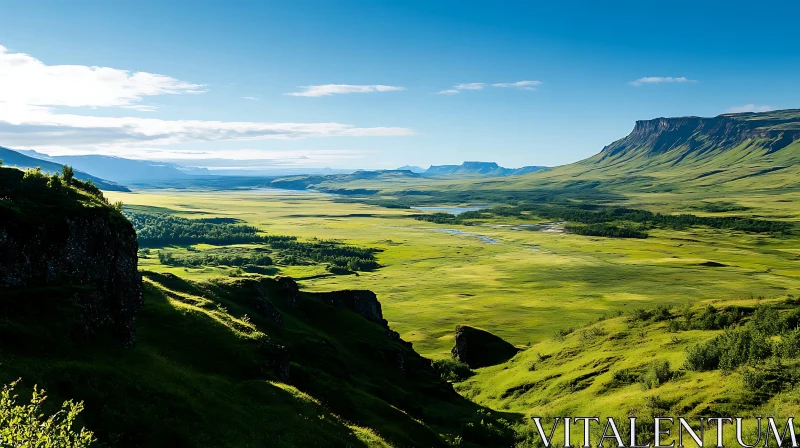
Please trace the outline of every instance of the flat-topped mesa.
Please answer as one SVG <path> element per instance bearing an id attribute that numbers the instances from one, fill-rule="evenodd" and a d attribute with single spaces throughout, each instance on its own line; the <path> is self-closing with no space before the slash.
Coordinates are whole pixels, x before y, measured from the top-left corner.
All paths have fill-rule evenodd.
<path id="1" fill-rule="evenodd" d="M 708 155 L 727 151 L 745 143 L 753 150 L 765 149 L 767 153 L 779 151 L 800 139 L 800 111 L 777 111 L 772 113 L 752 113 L 719 115 L 715 117 L 700 117 L 694 116 L 667 118 L 662 117 L 653 119 L 636 121 L 634 128 L 629 135 L 606 146 L 599 155 L 589 160 L 596 163 L 609 157 L 615 160 L 619 157 L 640 157 L 656 156 L 669 152 L 684 154 L 684 156 L 676 156 L 678 161 L 691 154 L 701 154 Z"/>

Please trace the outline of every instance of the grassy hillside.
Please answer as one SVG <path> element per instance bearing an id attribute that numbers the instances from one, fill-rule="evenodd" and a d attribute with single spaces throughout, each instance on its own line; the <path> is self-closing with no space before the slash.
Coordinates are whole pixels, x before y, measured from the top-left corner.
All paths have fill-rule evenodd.
<path id="1" fill-rule="evenodd" d="M 800 382 L 800 334 L 797 325 L 800 314 L 800 303 L 793 295 L 772 299 L 747 298 L 723 302 L 714 301 L 674 309 L 663 306 L 636 309 L 604 318 L 588 326 L 562 329 L 546 340 L 532 346 L 506 363 L 478 370 L 476 375 L 456 385 L 459 392 L 481 404 L 497 409 L 523 413 L 530 416 L 599 415 L 624 419 L 629 415 L 646 418 L 665 415 L 694 417 L 714 415 L 752 415 L 791 416 L 800 411 L 800 396 L 794 387 Z M 539 439 L 534 429 L 530 428 L 529 440 Z"/>
<path id="2" fill-rule="evenodd" d="M 481 428 L 495 420 L 456 394 L 448 384 L 442 382 L 426 361 L 384 327 L 348 309 L 335 306 L 334 296 L 302 293 L 293 298 L 291 283 L 269 279 L 221 279 L 206 283 L 191 283 L 174 276 L 145 272 L 144 307 L 137 320 L 137 346 L 129 351 L 103 342 L 73 343 L 62 339 L 57 325 L 8 315 L 1 324 L 5 342 L 9 334 L 29 339 L 22 347 L 3 343 L 4 361 L 0 367 L 0 381 L 7 382 L 22 376 L 27 386 L 45 387 L 54 399 L 69 398 L 85 401 L 84 422 L 106 446 L 288 446 L 442 446 L 458 437 L 481 446 L 501 444 L 512 436 L 507 426 Z M 35 290 L 16 300 L 37 300 Z"/>

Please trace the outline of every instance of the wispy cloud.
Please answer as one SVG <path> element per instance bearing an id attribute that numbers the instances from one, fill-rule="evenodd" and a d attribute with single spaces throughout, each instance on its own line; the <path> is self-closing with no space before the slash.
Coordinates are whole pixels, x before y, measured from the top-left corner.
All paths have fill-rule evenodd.
<path id="1" fill-rule="evenodd" d="M 478 82 L 474 82 L 472 83 L 465 83 L 459 84 L 455 86 L 455 89 L 460 90 L 479 90 L 483 89 L 486 85 L 485 83 Z"/>
<path id="2" fill-rule="evenodd" d="M 143 72 L 133 72 L 106 67 L 67 65 L 48 65 L 27 54 L 10 52 L 0 45 L 0 142 L 6 145 L 36 148 L 55 146 L 70 148 L 94 147 L 109 150 L 115 148 L 167 145 L 190 142 L 210 142 L 276 139 L 288 140 L 321 137 L 405 136 L 413 134 L 412 129 L 396 127 L 358 127 L 354 125 L 328 122 L 319 123 L 239 122 L 207 120 L 169 120 L 154 118 L 106 116 L 96 112 L 86 116 L 71 109 L 68 114 L 62 108 L 105 108 L 110 107 L 149 112 L 155 110 L 155 106 L 140 103 L 143 98 L 156 95 L 202 93 L 203 85 L 186 82 L 168 76 Z"/>
<path id="3" fill-rule="evenodd" d="M 48 65 L 28 54 L 10 52 L 6 47 L 0 46 L 0 102 L 22 105 L 84 107 L 123 107 L 139 110 L 153 110 L 155 106 L 149 106 L 138 104 L 144 97 L 168 94 L 202 93 L 204 86 L 183 81 L 168 76 L 144 72 L 133 72 L 106 67 L 73 65 Z"/>
<path id="4" fill-rule="evenodd" d="M 542 84 L 541 81 L 533 80 L 526 80 L 522 81 L 507 83 L 498 83 L 492 84 L 493 87 L 508 88 L 515 88 L 525 90 L 536 90 L 536 87 Z"/>
<path id="5" fill-rule="evenodd" d="M 737 106 L 733 106 L 726 109 L 724 113 L 733 113 L 756 112 L 765 112 L 775 110 L 773 106 L 763 105 L 759 106 L 755 104 L 747 104 L 745 105 Z"/>
<path id="6" fill-rule="evenodd" d="M 643 77 L 633 81 L 629 82 L 630 85 L 635 86 L 641 86 L 647 84 L 676 83 L 694 83 L 698 81 L 692 80 L 685 77 Z"/>
<path id="7" fill-rule="evenodd" d="M 371 127 L 365 128 L 339 123 L 297 123 L 235 122 L 192 120 L 167 120 L 150 118 L 86 116 L 73 114 L 55 113 L 47 108 L 10 106 L 6 103 L 0 103 L 0 140 L 7 144 L 33 146 L 58 144 L 89 145 L 134 144 L 162 145 L 187 142 L 212 141 L 280 139 L 299 139 L 315 137 L 334 137 L 399 136 L 412 135 L 413 131 L 407 128 L 389 127 Z"/>
<path id="8" fill-rule="evenodd" d="M 253 101 L 259 101 L 260 99 L 256 97 L 250 96 L 244 96 L 243 99 L 245 99 Z"/>
<path id="9" fill-rule="evenodd" d="M 457 94 L 464 90 L 482 90 L 486 85 L 486 83 L 478 82 L 471 83 L 463 83 L 455 85 L 453 88 L 444 90 L 442 90 L 435 93 L 439 94 L 448 95 L 452 95 Z"/>
<path id="10" fill-rule="evenodd" d="M 457 94 L 466 90 L 482 90 L 490 84 L 479 82 L 474 82 L 472 83 L 464 83 L 455 85 L 453 88 L 436 92 L 437 94 L 450 95 Z M 492 87 L 505 88 L 514 88 L 524 90 L 536 90 L 536 86 L 543 84 L 539 81 L 533 80 L 526 80 L 522 81 L 505 83 L 497 83 L 491 84 Z"/>
<path id="11" fill-rule="evenodd" d="M 302 91 L 287 93 L 285 95 L 293 96 L 310 97 L 330 96 L 336 94 L 368 93 L 377 92 L 402 91 L 404 87 L 381 85 L 358 85 L 336 84 L 327 84 L 325 85 L 301 86 Z"/>

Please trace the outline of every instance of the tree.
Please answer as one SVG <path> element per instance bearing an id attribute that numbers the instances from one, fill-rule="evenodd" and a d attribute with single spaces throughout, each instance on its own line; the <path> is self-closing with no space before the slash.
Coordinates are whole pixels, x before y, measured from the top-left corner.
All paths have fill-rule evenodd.
<path id="1" fill-rule="evenodd" d="M 63 165 L 62 168 L 62 176 L 65 182 L 69 185 L 72 181 L 74 177 L 74 171 L 72 167 L 68 165 Z"/>
<path id="2" fill-rule="evenodd" d="M 75 403 L 71 400 L 63 403 L 61 410 L 50 416 L 45 418 L 41 408 L 46 399 L 45 390 L 38 390 L 35 385 L 30 404 L 16 404 L 16 396 L 13 392 L 19 380 L 4 386 L 0 394 L 0 446 L 23 447 L 82 448 L 90 447 L 95 441 L 93 433 L 84 428 L 76 432 L 72 428 L 78 415 L 83 409 L 83 403 Z"/>

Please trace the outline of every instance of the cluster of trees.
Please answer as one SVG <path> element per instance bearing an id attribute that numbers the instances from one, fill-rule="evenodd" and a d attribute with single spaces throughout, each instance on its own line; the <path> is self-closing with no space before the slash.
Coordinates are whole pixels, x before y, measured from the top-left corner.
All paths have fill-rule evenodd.
<path id="1" fill-rule="evenodd" d="M 438 213 L 413 216 L 417 220 L 441 224 L 455 224 L 470 225 L 471 221 L 488 215 L 524 219 L 540 218 L 572 223 L 565 228 L 568 232 L 583 235 L 622 238 L 647 238 L 647 229 L 654 228 L 685 229 L 690 227 L 703 226 L 714 228 L 759 233 L 785 234 L 795 229 L 791 223 L 779 221 L 738 217 L 711 217 L 688 214 L 675 215 L 656 213 L 640 209 L 565 202 L 557 203 L 520 204 L 513 206 L 501 206 L 481 211 L 466 212 L 456 216 L 446 213 Z"/>
<path id="2" fill-rule="evenodd" d="M 380 267 L 375 257 L 378 249 L 347 245 L 337 241 L 317 240 L 306 242 L 298 241 L 295 236 L 272 235 L 261 235 L 256 227 L 242 224 L 230 218 L 217 218 L 189 219 L 161 213 L 149 213 L 126 209 L 125 213 L 136 229 L 140 246 L 145 247 L 161 247 L 171 245 L 212 244 L 216 245 L 247 244 L 254 243 L 267 245 L 277 253 L 275 258 L 278 262 L 288 265 L 303 265 L 315 263 L 326 263 L 338 272 L 367 271 Z M 173 266 L 194 267 L 205 265 L 212 266 L 267 266 L 273 264 L 273 259 L 259 250 L 235 249 L 237 250 L 219 250 L 180 256 L 169 253 L 158 253 L 161 263 Z"/>
<path id="3" fill-rule="evenodd" d="M 172 253 L 162 251 L 158 253 L 159 263 L 170 266 L 190 267 L 211 266 L 229 266 L 233 267 L 256 266 L 269 266 L 273 264 L 272 258 L 265 254 L 256 252 L 246 253 L 238 250 L 234 252 L 225 251 L 221 253 L 217 251 L 210 251 L 207 253 L 201 253 L 182 256 L 176 256 Z"/>
<path id="4" fill-rule="evenodd" d="M 296 240 L 296 237 L 276 235 L 263 236 L 256 227 L 242 224 L 225 218 L 190 219 L 159 213 L 147 213 L 126 209 L 125 214 L 133 225 L 137 232 L 139 245 L 145 247 L 154 247 L 172 245 L 210 244 L 221 245 L 255 243 L 267 243 Z"/>
<path id="5" fill-rule="evenodd" d="M 727 329 L 724 333 L 707 342 L 688 348 L 685 367 L 690 370 L 702 371 L 719 369 L 731 371 L 742 365 L 753 365 L 772 357 L 781 358 L 797 358 L 800 353 L 800 308 L 782 314 L 774 307 L 762 305 L 757 308 L 747 323 Z"/>
<path id="6" fill-rule="evenodd" d="M 437 224 L 468 224 L 464 217 L 459 215 L 458 216 L 448 213 L 439 212 L 431 214 L 424 214 L 414 215 L 414 219 L 421 221 L 429 222 Z M 470 219 L 469 215 L 467 218 Z"/>
<path id="7" fill-rule="evenodd" d="M 713 228 L 762 233 L 785 233 L 792 229 L 792 225 L 786 222 L 737 217 L 708 217 L 689 214 L 671 215 L 651 212 L 646 210 L 621 207 L 614 207 L 583 204 L 528 204 L 512 207 L 500 207 L 504 210 L 491 209 L 490 212 L 498 215 L 523 217 L 525 213 L 547 219 L 566 221 L 585 224 L 599 224 L 617 222 L 628 222 L 637 223 L 650 227 L 681 229 L 697 226 L 705 226 Z"/>
<path id="8" fill-rule="evenodd" d="M 322 240 L 315 240 L 308 242 L 302 242 L 294 240 L 276 241 L 269 243 L 272 248 L 279 251 L 283 262 L 289 264 L 302 264 L 303 259 L 319 263 L 328 263 L 332 266 L 351 271 L 370 271 L 380 267 L 375 257 L 378 249 L 346 245 L 338 241 Z"/>
<path id="9" fill-rule="evenodd" d="M 612 238 L 637 238 L 644 239 L 648 237 L 648 233 L 630 226 L 618 226 L 610 224 L 600 223 L 602 224 L 574 225 L 565 225 L 564 230 L 569 233 L 588 236 L 596 236 Z"/>

